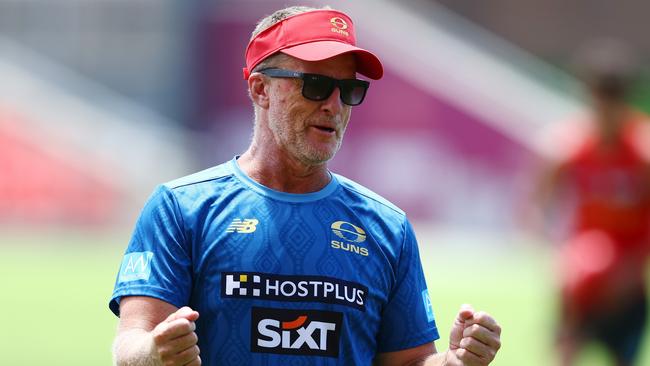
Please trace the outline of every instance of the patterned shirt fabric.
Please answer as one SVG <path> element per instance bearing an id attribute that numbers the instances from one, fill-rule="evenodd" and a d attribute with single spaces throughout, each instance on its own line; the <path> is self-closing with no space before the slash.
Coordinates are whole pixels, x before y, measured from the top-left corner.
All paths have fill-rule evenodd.
<path id="1" fill-rule="evenodd" d="M 424 277 L 414 232 L 403 211 L 369 190 L 341 176 L 333 174 L 330 183 L 320 191 L 306 194 L 292 194 L 272 190 L 257 183 L 241 171 L 235 159 L 215 167 L 159 186 L 143 209 L 123 259 L 109 306 L 119 316 L 119 300 L 125 296 L 147 296 L 157 298 L 179 307 L 189 306 L 200 313 L 196 329 L 203 363 L 207 365 L 275 365 L 287 363 L 294 365 L 370 365 L 376 353 L 407 349 L 433 341 L 439 337 Z"/>

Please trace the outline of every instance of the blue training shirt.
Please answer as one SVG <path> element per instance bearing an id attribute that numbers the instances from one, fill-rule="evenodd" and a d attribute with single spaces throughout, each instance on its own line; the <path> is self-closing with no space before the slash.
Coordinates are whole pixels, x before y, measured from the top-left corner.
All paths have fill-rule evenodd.
<path id="1" fill-rule="evenodd" d="M 325 365 L 370 365 L 376 354 L 412 348 L 439 338 L 424 277 L 414 232 L 403 211 L 369 190 L 335 173 L 330 183 L 320 191 L 306 194 L 291 194 L 272 190 L 254 181 L 241 171 L 235 159 L 215 167 L 159 186 L 143 209 L 122 262 L 109 307 L 118 316 L 121 297 L 134 295 L 154 297 L 179 307 L 187 305 L 200 313 L 196 329 L 204 365 L 267 365 L 296 364 Z"/>

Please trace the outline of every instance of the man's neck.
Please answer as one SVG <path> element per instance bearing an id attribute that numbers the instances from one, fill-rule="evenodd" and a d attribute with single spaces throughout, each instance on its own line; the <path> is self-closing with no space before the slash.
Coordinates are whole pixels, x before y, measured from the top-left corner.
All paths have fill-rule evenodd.
<path id="1" fill-rule="evenodd" d="M 319 191 L 327 185 L 331 179 L 326 163 L 315 165 L 304 164 L 296 159 L 291 157 L 285 152 L 279 152 L 263 151 L 252 144 L 247 151 L 238 158 L 238 163 L 243 172 L 247 174 L 250 178 L 263 185 L 274 190 L 289 193 L 307 193 Z"/>

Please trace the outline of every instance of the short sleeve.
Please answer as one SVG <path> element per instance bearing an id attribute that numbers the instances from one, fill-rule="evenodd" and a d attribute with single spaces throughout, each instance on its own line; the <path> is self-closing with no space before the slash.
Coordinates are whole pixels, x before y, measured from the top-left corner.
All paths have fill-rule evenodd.
<path id="1" fill-rule="evenodd" d="M 396 271 L 396 280 L 387 303 L 383 310 L 378 341 L 378 352 L 391 352 L 415 347 L 438 339 L 439 335 L 436 325 L 423 271 L 415 234 L 409 222 L 405 220 L 404 227 L 404 240 Z"/>
<path id="2" fill-rule="evenodd" d="M 172 191 L 164 186 L 159 186 L 146 203 L 137 222 L 129 244 L 122 260 L 109 306 L 113 313 L 119 316 L 119 300 L 125 296 L 147 296 L 157 298 L 176 306 L 180 307 L 188 303 L 192 284 L 192 267 L 190 247 L 185 238 L 184 234 L 182 217 Z"/>

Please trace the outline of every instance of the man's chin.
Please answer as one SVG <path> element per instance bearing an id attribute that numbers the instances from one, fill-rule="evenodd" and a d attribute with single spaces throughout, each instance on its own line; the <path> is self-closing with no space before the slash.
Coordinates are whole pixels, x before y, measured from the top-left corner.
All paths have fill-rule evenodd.
<path id="1" fill-rule="evenodd" d="M 319 152 L 313 151 L 304 155 L 302 160 L 310 165 L 316 166 L 325 164 L 331 160 L 335 156 L 335 152 Z"/>
<path id="2" fill-rule="evenodd" d="M 302 150 L 301 156 L 303 161 L 307 162 L 311 165 L 321 165 L 326 163 L 330 161 L 335 155 L 338 150 L 339 146 L 326 145 L 322 145 L 317 147 L 312 145 Z"/>

